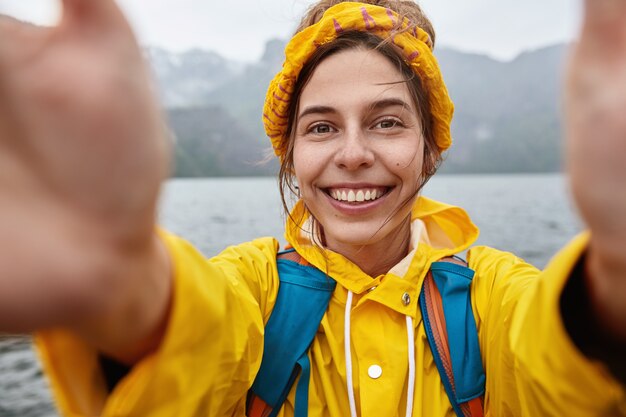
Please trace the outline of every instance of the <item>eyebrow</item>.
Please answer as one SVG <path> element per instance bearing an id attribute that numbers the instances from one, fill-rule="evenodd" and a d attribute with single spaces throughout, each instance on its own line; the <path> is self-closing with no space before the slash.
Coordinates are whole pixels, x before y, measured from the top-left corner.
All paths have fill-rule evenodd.
<path id="1" fill-rule="evenodd" d="M 413 111 L 412 107 L 407 103 L 403 100 L 398 98 L 386 98 L 373 102 L 369 107 L 370 111 L 377 110 L 388 107 L 399 106 L 409 111 Z M 332 114 L 338 112 L 335 108 L 328 106 L 319 105 L 317 106 L 311 106 L 304 109 L 298 116 L 299 119 L 307 115 L 312 114 Z"/>
<path id="2" fill-rule="evenodd" d="M 301 112 L 298 116 L 298 119 L 310 114 L 327 114 L 336 113 L 336 109 L 332 107 L 328 106 L 324 106 L 318 105 L 320 106 L 312 106 L 308 107 Z"/>
<path id="3" fill-rule="evenodd" d="M 383 108 L 397 106 L 403 107 L 406 111 L 411 111 L 413 110 L 411 106 L 403 100 L 398 98 L 385 98 L 387 99 L 382 99 L 375 102 L 371 104 L 370 109 L 373 110 L 377 110 Z"/>

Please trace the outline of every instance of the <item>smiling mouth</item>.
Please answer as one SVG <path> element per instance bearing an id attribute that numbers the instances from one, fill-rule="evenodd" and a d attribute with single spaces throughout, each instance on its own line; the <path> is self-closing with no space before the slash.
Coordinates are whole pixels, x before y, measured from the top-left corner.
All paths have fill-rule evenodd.
<path id="1" fill-rule="evenodd" d="M 328 195 L 336 201 L 354 203 L 370 202 L 378 199 L 387 194 L 390 188 L 386 187 L 380 188 L 365 188 L 361 189 L 339 188 L 331 188 L 324 190 Z"/>

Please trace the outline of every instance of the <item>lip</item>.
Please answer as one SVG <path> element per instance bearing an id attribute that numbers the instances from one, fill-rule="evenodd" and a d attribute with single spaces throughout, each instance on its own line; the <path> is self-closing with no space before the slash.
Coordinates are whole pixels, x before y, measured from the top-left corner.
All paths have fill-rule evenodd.
<path id="1" fill-rule="evenodd" d="M 325 191 L 332 189 L 368 189 L 387 190 L 393 188 L 393 185 L 385 185 L 370 183 L 362 182 L 357 183 L 335 183 L 328 185 L 318 185 L 317 188 Z"/>

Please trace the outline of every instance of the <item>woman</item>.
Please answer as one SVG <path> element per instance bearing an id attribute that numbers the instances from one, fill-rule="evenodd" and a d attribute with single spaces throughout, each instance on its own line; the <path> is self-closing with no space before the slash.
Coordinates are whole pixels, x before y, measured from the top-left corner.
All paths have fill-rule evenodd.
<path id="1" fill-rule="evenodd" d="M 263 328 L 272 312 L 278 290 L 277 241 L 266 237 L 228 249 L 208 261 L 179 239 L 154 228 L 156 197 L 167 168 L 169 150 L 138 46 L 113 1 L 64 0 L 65 13 L 58 29 L 32 28 L 5 18 L 0 21 L 0 130 L 2 139 L 2 265 L 0 325 L 11 332 L 39 329 L 38 344 L 60 408 L 65 415 L 201 416 L 244 415 L 247 392 L 259 368 L 263 347 Z M 454 416 L 432 358 L 416 301 L 430 263 L 469 248 L 478 232 L 463 210 L 417 196 L 422 186 L 435 171 L 443 151 L 450 145 L 449 126 L 453 108 L 431 52 L 435 38 L 429 22 L 414 3 L 381 0 L 362 3 L 319 2 L 309 12 L 286 50 L 286 64 L 270 86 L 264 114 L 266 130 L 281 161 L 281 182 L 301 197 L 287 221 L 286 238 L 302 258 L 338 282 L 310 351 L 311 370 L 306 407 L 310 416 L 379 415 Z M 626 3 L 622 0 L 588 0 L 582 39 L 572 59 L 568 89 L 568 161 L 575 198 L 590 231 L 567 246 L 542 273 L 514 256 L 487 248 L 472 248 L 468 254 L 469 266 L 477 272 L 472 285 L 472 302 L 486 375 L 485 414 L 497 416 L 626 415 L 621 353 L 626 337 L 626 220 L 625 124 L 621 115 L 626 103 Z M 119 378 L 104 378 L 103 355 L 128 366 Z M 293 415 L 295 395 L 292 391 L 279 415 Z M 589 329 L 579 319 L 579 313 L 599 326 Z"/>

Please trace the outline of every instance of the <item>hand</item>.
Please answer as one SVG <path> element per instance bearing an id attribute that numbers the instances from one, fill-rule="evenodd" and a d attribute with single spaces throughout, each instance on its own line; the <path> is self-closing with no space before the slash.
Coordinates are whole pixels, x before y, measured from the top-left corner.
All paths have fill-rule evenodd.
<path id="1" fill-rule="evenodd" d="M 60 24 L 53 28 L 34 27 L 0 15 L 0 329 L 10 330 L 54 323 L 62 304 L 99 304 L 85 294 L 114 292 L 122 282 L 108 279 L 123 270 L 117 260 L 125 256 L 137 259 L 154 250 L 155 207 L 161 182 L 168 174 L 169 150 L 164 125 L 141 52 L 125 19 L 113 0 L 63 0 L 64 12 Z"/>
<path id="2" fill-rule="evenodd" d="M 623 302 L 626 296 L 626 0 L 586 0 L 583 27 L 580 40 L 574 49 L 569 68 L 566 102 L 567 118 L 567 161 L 574 197 L 583 219 L 591 230 L 591 240 L 587 260 L 590 283 L 597 306 L 601 306 L 602 314 L 613 329 L 626 336 L 626 306 Z"/>

